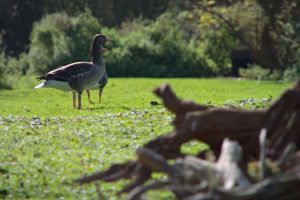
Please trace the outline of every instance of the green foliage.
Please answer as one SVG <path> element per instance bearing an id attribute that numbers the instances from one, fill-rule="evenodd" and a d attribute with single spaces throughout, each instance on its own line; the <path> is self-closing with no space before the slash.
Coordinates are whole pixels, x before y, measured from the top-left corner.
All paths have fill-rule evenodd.
<path id="1" fill-rule="evenodd" d="M 240 76 L 247 79 L 254 80 L 281 80 L 283 75 L 284 74 L 280 71 L 278 70 L 274 70 L 272 73 L 269 69 L 265 69 L 257 65 L 252 65 L 245 69 L 241 68 L 240 71 Z"/>
<path id="2" fill-rule="evenodd" d="M 39 22 L 36 23 L 31 34 L 31 40 L 30 49 L 28 55 L 30 62 L 30 71 L 33 72 L 42 73 L 71 62 L 83 60 L 89 60 L 89 52 L 91 40 L 95 34 L 99 32 L 100 26 L 96 18 L 92 17 L 88 11 L 75 17 L 71 17 L 64 13 L 57 13 L 48 15 Z"/>
<path id="3" fill-rule="evenodd" d="M 114 76 L 127 76 L 162 77 L 197 77 L 210 76 L 214 74 L 214 70 L 210 66 L 208 62 L 209 58 L 201 47 L 200 43 L 193 37 L 186 37 L 186 31 L 183 26 L 185 23 L 180 15 L 176 16 L 170 13 L 165 13 L 159 17 L 153 22 L 147 22 L 138 20 L 123 24 L 122 28 L 117 32 L 112 31 L 114 36 L 115 41 L 111 48 L 112 50 L 107 55 L 106 60 L 109 75 Z"/>
<path id="4" fill-rule="evenodd" d="M 114 39 L 113 43 L 107 44 L 111 51 L 105 55 L 109 76 L 154 77 L 195 77 L 226 76 L 230 75 L 231 69 L 230 53 L 232 49 L 246 45 L 250 50 L 256 62 L 261 66 L 275 72 L 262 77 L 263 70 L 251 69 L 261 74 L 255 76 L 255 72 L 246 72 L 250 78 L 257 79 L 265 78 L 278 79 L 283 75 L 277 69 L 282 71 L 288 68 L 286 77 L 291 76 L 287 74 L 299 65 L 298 59 L 299 55 L 300 34 L 299 15 L 299 4 L 292 0 L 290 4 L 276 1 L 274 5 L 253 0 L 239 1 L 201 1 L 196 5 L 196 1 L 174 2 L 170 4 L 170 9 L 157 17 L 169 4 L 168 0 L 162 1 L 158 10 L 150 12 L 155 4 L 156 0 L 152 0 L 146 3 L 127 0 L 120 4 L 126 7 L 123 13 L 113 14 L 122 9 L 113 2 L 105 0 L 86 2 L 79 0 L 73 2 L 65 1 L 55 4 L 50 0 L 38 5 L 44 5 L 46 13 L 65 10 L 64 12 L 47 15 L 40 21 L 34 24 L 28 54 L 23 54 L 18 58 L 9 58 L 8 71 L 26 74 L 28 69 L 32 73 L 43 73 L 52 69 L 71 62 L 82 60 L 89 60 L 89 51 L 91 40 L 96 33 L 103 33 Z M 103 27 L 98 21 L 106 25 L 118 24 L 119 26 L 113 28 Z M 126 15 L 131 21 L 127 21 L 120 16 Z M 146 16 L 137 17 L 139 13 L 145 13 Z M 80 12 L 89 7 L 91 11 Z M 103 4 L 98 13 L 97 7 Z M 72 11 L 79 15 L 74 15 Z M 154 20 L 148 21 L 149 18 Z"/>
<path id="5" fill-rule="evenodd" d="M 297 66 L 288 68 L 288 69 L 284 71 L 284 80 L 292 81 L 299 80 L 300 78 L 300 66 L 299 68 L 300 64 L 297 68 Z"/>
<path id="6" fill-rule="evenodd" d="M 1 21 L 0 31 L 4 38 L 3 44 L 0 43 L 0 46 L 5 47 L 6 54 L 10 56 L 17 56 L 22 52 L 27 50 L 26 48 L 29 43 L 29 36 L 34 22 L 42 19 L 46 15 L 51 13 L 64 12 L 71 16 L 77 16 L 84 12 L 87 9 L 91 10 L 92 15 L 99 21 L 105 25 L 110 27 L 115 26 L 120 26 L 121 23 L 135 18 L 141 16 L 146 19 L 154 19 L 166 10 L 171 0 L 149 0 L 145 1 L 137 0 L 124 0 L 120 1 L 104 0 L 88 0 L 90 1 L 82 0 L 45 0 L 41 1 L 25 0 L 20 1 L 0 1 L 0 23 Z"/>
<path id="7" fill-rule="evenodd" d="M 299 38 L 300 32 L 299 27 L 299 17 L 300 5 L 299 1 L 294 0 L 288 1 L 266 0 L 267 1 L 255 0 L 247 0 L 243 1 L 227 1 L 224 7 L 224 3 L 213 1 L 201 1 L 199 5 L 201 24 L 214 24 L 218 26 L 222 26 L 227 29 L 225 33 L 234 38 L 236 45 L 231 46 L 231 48 L 236 48 L 245 46 L 249 48 L 256 62 L 264 68 L 280 70 L 282 71 L 292 66 L 297 58 L 297 51 L 300 46 Z"/>
<path id="8" fill-rule="evenodd" d="M 240 69 L 240 76 L 244 78 L 246 78 L 252 80 L 266 80 L 268 78 L 268 74 L 271 72 L 267 69 L 264 69 L 257 65 L 253 65 L 248 68 L 244 69 Z"/>
<path id="9" fill-rule="evenodd" d="M 5 81 L 6 77 L 5 72 L 6 74 L 6 68 L 7 62 L 6 57 L 4 52 L 0 52 L 0 89 L 3 88 L 7 87 L 6 86 Z"/>
<path id="10" fill-rule="evenodd" d="M 200 23 L 198 28 L 200 33 L 200 37 L 199 39 L 203 49 L 205 50 L 205 53 L 214 67 L 215 73 L 219 75 L 231 75 L 231 64 L 230 53 L 233 48 L 237 46 L 237 42 L 235 37 L 226 29 L 224 23 L 216 20 L 210 15 L 204 12 L 200 12 Z"/>
<path id="11" fill-rule="evenodd" d="M 19 59 L 11 57 L 6 56 L 4 52 L 5 51 L 0 51 L 0 89 L 10 89 L 12 88 L 11 85 L 14 80 L 12 79 L 18 79 L 18 77 L 25 74 L 28 68 L 28 65 L 27 58 L 26 54 L 21 54 L 19 58 Z"/>
<path id="12" fill-rule="evenodd" d="M 273 69 L 278 69 L 282 71 L 292 66 L 297 58 L 297 52 L 300 47 L 300 35 L 299 37 L 300 29 L 299 17 L 300 6 L 299 1 L 276 1 L 272 0 L 262 1 L 256 0 L 253 7 L 255 8 L 257 3 L 260 7 L 256 10 L 256 19 L 251 19 L 249 16 L 255 14 L 255 13 L 249 14 L 248 16 L 248 21 L 254 21 L 256 24 L 249 31 L 249 26 L 245 27 L 245 33 L 250 33 L 253 37 L 248 36 L 249 40 L 248 43 L 250 43 L 255 53 L 257 59 L 268 68 Z"/>
<path id="13" fill-rule="evenodd" d="M 119 31 L 113 28 L 102 28 L 92 16 L 88 12 L 77 17 L 71 17 L 63 13 L 58 13 L 49 15 L 35 25 L 32 32 L 30 50 L 27 57 L 30 61 L 30 72 L 43 73 L 57 67 L 71 62 L 83 60 L 89 60 L 88 54 L 92 37 L 96 33 L 102 32 L 115 41 L 106 44 L 110 51 L 105 56 L 109 76 L 154 77 L 196 77 L 211 76 L 218 72 L 216 65 L 205 51 L 206 44 L 191 37 L 191 33 L 187 35 L 185 29 L 186 24 L 184 15 L 175 16 L 169 12 L 162 15 L 155 21 L 149 21 L 137 20 L 130 22 L 124 23 Z"/>
<path id="14" fill-rule="evenodd" d="M 26 75 L 27 72 L 29 68 L 29 62 L 27 54 L 23 53 L 19 55 L 19 58 L 12 57 L 8 57 L 7 60 L 6 71 L 8 76 L 17 76 Z"/>
<path id="15" fill-rule="evenodd" d="M 284 71 L 284 80 L 292 81 L 299 80 L 300 80 L 300 58 L 299 60 L 300 56 L 300 47 L 296 52 L 296 56 L 294 62 L 292 66 L 288 66 L 290 67 Z M 298 27 L 300 31 L 300 24 L 299 22 L 299 27 Z M 300 34 L 299 36 L 299 44 L 300 42 Z"/>
<path id="16" fill-rule="evenodd" d="M 270 94 L 268 98 L 257 99 L 252 97 L 250 98 L 249 98 L 234 100 L 225 101 L 224 106 L 228 108 L 233 108 L 231 107 L 240 108 L 244 108 L 253 110 L 258 109 L 263 109 L 268 107 L 273 99 L 273 98 Z"/>

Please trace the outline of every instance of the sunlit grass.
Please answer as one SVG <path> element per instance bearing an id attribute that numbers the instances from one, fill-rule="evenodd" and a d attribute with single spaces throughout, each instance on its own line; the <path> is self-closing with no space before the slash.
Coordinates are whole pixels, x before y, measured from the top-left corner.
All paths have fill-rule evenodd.
<path id="1" fill-rule="evenodd" d="M 132 78 L 110 78 L 107 86 L 104 90 L 103 98 L 101 104 L 98 103 L 98 96 L 97 91 L 92 91 L 92 98 L 95 104 L 89 104 L 85 93 L 83 96 L 83 104 L 84 110 L 79 111 L 72 109 L 72 94 L 54 89 L 33 89 L 34 85 L 39 84 L 33 77 L 28 77 L 15 81 L 16 85 L 14 90 L 0 90 L 0 115 L 5 116 L 10 115 L 33 116 L 72 116 L 85 115 L 102 114 L 108 112 L 122 112 L 134 109 L 157 109 L 157 107 L 150 107 L 150 101 L 159 101 L 157 97 L 152 94 L 152 90 L 156 87 L 164 83 L 169 83 L 180 98 L 191 99 L 200 103 L 216 105 L 223 105 L 227 101 L 250 98 L 262 99 L 271 96 L 276 98 L 281 91 L 291 85 L 290 83 L 284 83 L 264 82 L 224 79 L 154 79 Z"/>
<path id="2" fill-rule="evenodd" d="M 71 94 L 51 89 L 33 89 L 34 85 L 38 83 L 33 77 L 26 77 L 14 82 L 14 90 L 0 90 L 0 198 L 17 199 L 97 199 L 97 194 L 94 185 L 78 186 L 73 184 L 72 180 L 84 174 L 105 169 L 112 164 L 135 158 L 134 150 L 143 144 L 159 135 L 164 134 L 172 130 L 171 123 L 173 115 L 163 108 L 161 104 L 157 106 L 151 106 L 150 101 L 161 101 L 151 93 L 152 89 L 164 83 L 169 83 L 180 97 L 202 103 L 223 107 L 226 102 L 237 102 L 241 99 L 253 98 L 258 100 L 272 96 L 275 100 L 282 91 L 291 85 L 291 83 L 281 83 L 223 79 L 176 79 L 110 78 L 107 86 L 104 91 L 102 104 L 96 103 L 98 99 L 97 91 L 93 91 L 92 96 L 95 104 L 89 104 L 85 94 L 83 101 L 84 110 L 76 110 L 72 108 Z M 104 184 L 102 188 L 104 195 L 109 199 L 121 199 L 114 194 L 125 182 L 115 184 Z M 182 149 L 186 152 L 196 154 L 199 149 L 205 149 L 205 145 L 193 142 Z M 150 193 L 153 198 L 169 199 L 173 197 L 167 193 L 159 195 Z"/>

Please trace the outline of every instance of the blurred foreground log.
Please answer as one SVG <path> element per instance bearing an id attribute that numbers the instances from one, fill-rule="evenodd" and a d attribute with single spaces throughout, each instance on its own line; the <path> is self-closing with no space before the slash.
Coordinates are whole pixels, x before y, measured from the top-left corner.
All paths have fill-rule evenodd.
<path id="1" fill-rule="evenodd" d="M 266 110 L 250 111 L 235 109 L 210 108 L 188 101 L 178 99 L 169 86 L 164 85 L 154 90 L 155 94 L 161 98 L 166 108 L 175 113 L 174 130 L 166 135 L 156 138 L 137 150 L 138 160 L 112 166 L 105 171 L 82 177 L 76 180 L 77 183 L 82 184 L 100 180 L 107 182 L 117 181 L 123 179 L 130 179 L 131 183 L 121 190 L 120 193 L 128 193 L 128 199 L 139 199 L 147 190 L 160 189 L 166 189 L 171 191 L 180 199 L 192 200 L 201 199 L 233 199 L 244 200 L 265 199 L 300 198 L 300 93 L 300 82 L 297 82 L 293 88 L 285 91 L 279 99 Z M 207 143 L 218 158 L 216 162 L 209 161 L 202 159 L 205 152 L 200 152 L 197 157 L 186 155 L 180 152 L 181 145 L 195 139 Z M 153 172 L 162 172 L 168 175 L 168 180 L 149 182 Z M 258 175 L 253 175 L 250 165 L 258 170 Z M 175 159 L 174 164 L 169 164 L 169 159 Z"/>

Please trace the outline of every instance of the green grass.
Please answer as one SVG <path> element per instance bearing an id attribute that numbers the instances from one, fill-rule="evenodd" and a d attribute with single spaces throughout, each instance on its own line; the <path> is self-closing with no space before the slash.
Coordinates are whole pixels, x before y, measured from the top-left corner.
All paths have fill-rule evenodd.
<path id="1" fill-rule="evenodd" d="M 73 110 L 72 105 L 72 98 L 70 93 L 66 93 L 52 89 L 32 89 L 37 82 L 31 77 L 19 78 L 13 90 L 0 90 L 0 198 L 19 199 L 97 199 L 96 189 L 94 185 L 78 186 L 71 182 L 81 175 L 108 168 L 112 163 L 118 163 L 135 158 L 134 150 L 143 144 L 159 135 L 164 134 L 172 129 L 170 123 L 174 116 L 161 106 L 150 106 L 151 101 L 161 101 L 151 93 L 152 89 L 164 83 L 169 83 L 180 97 L 193 100 L 200 103 L 221 106 L 227 103 L 244 106 L 256 104 L 263 104 L 271 95 L 273 100 L 277 98 L 282 91 L 292 85 L 291 83 L 264 82 L 224 79 L 176 79 L 110 78 L 107 86 L 104 91 L 102 103 L 89 104 L 85 94 L 83 98 L 83 104 L 84 110 Z M 125 182 L 114 184 L 103 184 L 101 188 L 107 199 L 121 199 L 114 194 Z M 196 153 L 206 146 L 200 143 L 193 143 L 185 147 L 185 151 Z M 161 193 L 159 194 L 151 194 L 152 199 L 173 199 L 169 193 Z M 92 91 L 92 99 L 97 102 L 97 91 Z"/>

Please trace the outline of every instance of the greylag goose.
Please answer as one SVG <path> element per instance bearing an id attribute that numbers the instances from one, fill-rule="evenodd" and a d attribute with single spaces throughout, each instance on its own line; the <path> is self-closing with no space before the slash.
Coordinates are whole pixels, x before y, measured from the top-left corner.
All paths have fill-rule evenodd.
<path id="1" fill-rule="evenodd" d="M 103 75 L 100 81 L 99 80 L 99 84 L 96 87 L 92 88 L 92 90 L 99 89 L 99 104 L 101 101 L 102 93 L 104 88 L 106 85 L 108 81 L 108 76 L 106 72 L 106 70 L 105 70 Z M 85 91 L 87 92 L 88 99 L 91 104 L 92 102 L 90 98 L 90 92 L 89 90 Z"/>
<path id="2" fill-rule="evenodd" d="M 40 84 L 34 87 L 39 88 L 45 87 L 54 88 L 66 91 L 72 91 L 73 95 L 73 107 L 76 108 L 76 92 L 78 95 L 78 109 L 82 109 L 81 98 L 82 93 L 84 90 L 88 90 L 97 86 L 103 75 L 105 71 L 105 66 L 104 61 L 102 55 L 102 48 L 105 43 L 108 39 L 103 34 L 98 34 L 94 37 L 92 45 L 91 52 L 92 57 L 91 62 L 77 62 L 66 65 L 53 70 L 49 72 L 44 75 L 37 78 L 39 80 L 45 80 Z"/>

